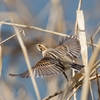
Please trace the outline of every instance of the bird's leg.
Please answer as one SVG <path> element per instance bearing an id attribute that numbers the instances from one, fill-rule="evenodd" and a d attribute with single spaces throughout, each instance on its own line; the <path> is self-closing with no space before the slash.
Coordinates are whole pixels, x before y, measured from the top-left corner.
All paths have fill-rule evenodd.
<path id="1" fill-rule="evenodd" d="M 63 74 L 67 80 L 68 81 L 69 81 L 67 76 L 65 72 L 63 72 Z"/>

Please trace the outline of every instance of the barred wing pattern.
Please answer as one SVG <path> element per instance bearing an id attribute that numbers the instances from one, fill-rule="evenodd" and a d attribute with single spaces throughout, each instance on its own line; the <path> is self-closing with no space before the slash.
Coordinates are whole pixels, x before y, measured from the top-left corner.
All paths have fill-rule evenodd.
<path id="1" fill-rule="evenodd" d="M 44 76 L 50 76 L 58 74 L 64 72 L 64 66 L 59 62 L 61 61 L 59 61 L 56 59 L 55 59 L 48 57 L 44 57 L 43 59 L 39 61 L 36 65 L 32 67 L 32 71 L 35 77 Z M 10 76 L 18 76 L 22 78 L 26 78 L 30 77 L 30 74 L 28 69 L 26 72 L 19 74 L 10 74 Z"/>
<path id="2" fill-rule="evenodd" d="M 60 42 L 58 46 L 53 49 L 58 50 L 56 51 L 60 52 L 65 55 L 71 58 L 72 59 L 77 58 L 79 56 L 81 49 L 80 43 L 76 36 L 69 36 L 71 37 L 67 37 Z"/>
<path id="3" fill-rule="evenodd" d="M 72 59 L 73 61 L 73 59 L 78 57 L 80 53 L 81 48 L 80 45 L 79 41 L 76 36 L 69 36 L 71 37 L 66 37 L 63 41 L 62 39 L 62 43 L 61 41 L 58 46 L 54 48 L 48 48 L 46 52 L 45 53 L 44 58 L 39 61 L 36 65 L 32 67 L 32 71 L 35 77 L 44 76 L 49 76 L 58 74 L 64 72 L 66 69 L 73 68 L 77 70 L 79 70 L 85 66 L 81 65 L 80 65 L 73 63 Z M 27 78 L 31 76 L 30 75 L 29 70 L 26 71 L 20 74 L 9 74 L 12 76 L 19 76 L 23 78 Z M 66 61 L 67 62 L 65 66 L 64 64 L 65 62 Z M 64 59 L 65 61 L 63 61 Z"/>
<path id="4" fill-rule="evenodd" d="M 64 72 L 64 67 L 58 59 L 54 59 L 49 57 L 44 57 L 40 62 L 36 64 L 36 68 L 34 69 L 34 73 L 35 77 L 42 76 L 50 76 L 58 74 Z"/>

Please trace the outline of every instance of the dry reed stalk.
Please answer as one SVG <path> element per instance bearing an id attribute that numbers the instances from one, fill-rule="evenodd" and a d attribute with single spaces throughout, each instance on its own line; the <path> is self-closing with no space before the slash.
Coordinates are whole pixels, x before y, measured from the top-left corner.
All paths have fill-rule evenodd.
<path id="1" fill-rule="evenodd" d="M 90 83 L 90 91 L 92 100 L 94 100 L 93 91 L 92 92 L 91 80 Z M 92 53 L 94 51 L 93 42 L 92 36 L 90 39 L 91 41 L 92 46 L 91 44 L 92 48 Z"/>
<path id="2" fill-rule="evenodd" d="M 72 95 L 71 93 L 67 99 L 68 100 L 70 100 L 75 93 L 76 95 L 77 90 L 79 89 L 81 85 L 80 85 L 76 88 L 75 88 L 73 92 L 72 91 Z M 75 98 L 74 97 L 74 99 L 75 99 Z M 77 100 L 77 99 L 76 98 L 76 100 Z"/>
<path id="3" fill-rule="evenodd" d="M 99 66 L 98 66 L 100 62 L 100 60 L 98 60 L 92 67 L 90 75 L 91 77 L 93 73 L 94 73 L 97 68 L 99 68 Z M 96 68 L 96 66 L 97 66 L 97 67 Z"/>
<path id="4" fill-rule="evenodd" d="M 91 44 L 91 42 L 88 42 L 86 43 L 92 46 L 93 45 L 94 47 L 98 47 L 99 49 L 99 45 L 96 44 Z"/>
<path id="5" fill-rule="evenodd" d="M 1 78 L 2 68 L 2 45 L 0 45 L 0 76 Z M 2 24 L 0 24 L 0 43 L 2 41 L 1 28 Z"/>
<path id="6" fill-rule="evenodd" d="M 15 32 L 16 32 L 19 43 L 22 49 L 23 54 L 27 65 L 28 69 L 30 73 L 30 75 L 32 82 L 33 86 L 35 90 L 36 95 L 38 100 L 41 100 L 40 96 L 36 82 L 34 77 L 33 76 L 31 68 L 31 65 L 28 57 L 28 53 L 23 41 L 20 34 L 19 35 L 18 30 L 15 26 L 14 28 Z"/>
<path id="7" fill-rule="evenodd" d="M 88 65 L 88 59 L 87 46 L 86 38 L 85 29 L 84 19 L 83 12 L 82 10 L 78 10 L 77 13 L 77 17 L 79 32 L 79 40 L 80 38 L 81 51 L 83 63 L 85 66 L 85 77 L 83 85 L 82 89 L 83 88 L 81 99 L 82 100 L 87 100 L 89 85 L 89 69 L 87 63 Z"/>
<path id="8" fill-rule="evenodd" d="M 77 90 L 83 85 L 81 84 L 76 88 L 75 92 L 74 92 L 69 96 L 67 100 L 70 100 L 72 96 L 73 96 L 76 91 L 77 93 Z M 97 76 L 93 76 L 88 79 L 91 81 L 93 80 L 96 79 Z M 100 74 L 98 74 L 99 79 L 100 78 Z M 99 66 L 100 68 L 100 65 Z M 94 99 L 94 98 L 93 97 L 93 99 Z"/>
<path id="9" fill-rule="evenodd" d="M 90 81 L 91 81 L 97 78 L 97 76 L 92 76 L 91 78 L 90 76 Z M 100 74 L 98 74 L 99 79 L 100 78 Z M 100 65 L 99 66 L 100 68 Z"/>
<path id="10" fill-rule="evenodd" d="M 22 27 L 25 28 L 29 28 L 35 30 L 42 31 L 40 32 L 45 32 L 58 35 L 63 36 L 70 36 L 62 33 L 61 33 L 48 30 L 43 29 L 38 27 L 31 26 L 20 24 L 13 23 L 1 21 L 0 23 L 12 26 Z"/>
<path id="11" fill-rule="evenodd" d="M 100 27 L 99 27 L 94 34 L 90 39 L 92 40 L 86 44 L 88 44 L 93 47 L 91 48 L 93 49 L 95 47 L 100 47 L 96 44 L 92 43 L 94 41 L 92 41 L 99 32 L 100 31 Z"/>
<path id="12" fill-rule="evenodd" d="M 78 84 L 81 81 L 80 79 L 84 76 L 81 73 L 76 74 L 75 76 L 71 78 L 71 80 L 67 82 L 66 86 L 65 87 L 61 96 L 60 100 L 66 100 L 67 98 L 69 98 L 70 93 L 72 92 L 74 88 L 76 88 L 76 84 L 77 86 L 80 85 Z M 83 79 L 82 79 L 83 80 Z M 77 84 L 78 84 L 78 85 Z M 75 90 L 76 91 L 76 90 Z M 74 93 L 75 93 L 75 92 Z"/>
<path id="13" fill-rule="evenodd" d="M 14 25 L 13 25 L 14 26 Z M 99 45 L 98 45 L 99 46 Z M 99 48 L 99 47 L 98 48 Z"/>
<path id="14" fill-rule="evenodd" d="M 76 18 L 75 27 L 74 31 L 74 35 L 76 35 L 78 31 L 78 27 L 77 16 Z M 83 0 L 79 0 L 78 9 L 79 11 L 81 9 L 82 1 Z"/>
<path id="15" fill-rule="evenodd" d="M 1 40 L 0 45 L 12 38 L 17 35 L 16 32 L 15 34 L 2 41 Z M 25 32 L 22 30 L 17 33 L 23 33 Z M 24 35 L 26 34 L 22 34 Z"/>
<path id="16" fill-rule="evenodd" d="M 96 31 L 92 37 L 93 40 L 97 34 L 98 34 L 100 30 L 100 26 Z"/>
<path id="17" fill-rule="evenodd" d="M 20 27 L 25 28 L 29 28 L 35 30 L 44 32 L 57 35 L 62 36 L 68 36 L 68 37 L 70 36 L 62 33 L 61 33 L 53 31 L 43 29 L 38 27 L 30 26 L 22 24 L 19 24 L 7 22 L 1 21 L 0 23 L 7 25 Z M 93 44 L 94 47 L 100 47 L 96 44 Z M 87 44 L 92 45 L 90 42 L 87 42 Z"/>
<path id="18" fill-rule="evenodd" d="M 76 95 L 76 89 L 73 89 L 74 96 L 74 100 L 77 100 Z M 72 74 L 72 76 L 75 76 L 75 71 L 73 69 Z M 69 99 L 70 100 L 70 96 Z"/>
<path id="19" fill-rule="evenodd" d="M 78 31 L 78 25 L 77 16 L 76 18 L 75 26 L 74 35 L 76 35 Z M 79 11 L 80 9 L 82 4 L 82 0 L 79 0 L 78 9 Z M 76 100 L 76 92 L 74 95 L 74 100 Z M 73 71 L 73 77 L 75 74 L 74 69 Z M 76 90 L 77 89 L 73 90 L 75 93 Z"/>
<path id="20" fill-rule="evenodd" d="M 72 93 L 67 99 L 68 100 L 72 99 L 70 98 L 75 94 L 73 93 L 77 92 L 77 90 L 83 85 L 82 84 L 78 85 L 78 86 L 75 91 L 75 92 Z M 93 76 L 88 79 L 91 81 L 93 80 L 96 79 L 97 76 Z M 98 74 L 99 79 L 100 78 L 100 74 Z M 93 97 L 92 100 L 94 99 Z M 99 66 L 100 68 L 100 65 Z M 76 87 L 76 86 L 75 85 L 75 87 Z"/>
<path id="21" fill-rule="evenodd" d="M 97 47 L 95 48 L 93 53 L 90 59 L 89 64 L 90 70 L 92 70 L 93 66 L 93 65 L 96 61 L 99 55 L 100 49 L 100 40 L 99 39 L 97 44 L 99 47 Z"/>
<path id="22" fill-rule="evenodd" d="M 100 88 L 99 81 L 98 72 L 96 68 L 96 77 L 98 78 L 96 78 L 98 90 L 98 95 L 100 99 Z"/>
<path id="23" fill-rule="evenodd" d="M 92 100 L 94 100 L 94 96 L 91 84 L 91 81 L 90 84 L 90 91 Z"/>
<path id="24" fill-rule="evenodd" d="M 84 76 L 81 77 L 81 78 L 79 79 L 79 83 L 77 83 L 78 85 L 75 85 L 75 87 L 72 87 L 77 89 L 75 91 L 77 92 L 78 88 L 82 86 L 82 82 L 84 78 Z M 92 75 L 94 71 L 96 71 L 96 69 L 100 67 L 100 64 L 99 63 L 100 63 L 100 60 L 98 61 L 93 65 L 93 68 L 95 67 L 95 69 L 93 69 L 92 73 L 90 75 Z M 97 76 L 93 76 L 89 78 L 90 81 L 92 81 L 92 80 L 96 79 Z M 72 93 L 71 95 L 67 98 L 68 100 L 74 95 L 75 92 Z M 98 74 L 98 77 L 100 77 L 100 74 Z M 77 78 L 76 75 L 78 75 L 76 74 L 74 77 L 76 77 Z M 93 93 L 91 95 L 93 95 Z M 81 82 L 81 83 L 80 82 Z M 80 84 L 79 83 L 80 83 Z M 94 99 L 94 98 L 93 99 Z"/>
<path id="25" fill-rule="evenodd" d="M 59 90 L 61 91 L 58 91 L 52 95 L 49 96 L 43 99 L 44 100 L 48 100 L 62 93 L 63 91 L 64 90 Z"/>
<path id="26" fill-rule="evenodd" d="M 95 46 L 99 47 L 98 45 L 95 45 Z M 92 45 L 91 42 L 90 45 Z M 81 2 L 82 0 L 80 0 Z M 98 77 L 100 76 L 98 75 Z M 38 29 L 35 29 L 38 30 Z M 46 30 L 49 31 L 49 30 Z M 59 33 L 57 32 L 57 33 Z M 45 32 L 46 32 L 46 31 Z M 49 32 L 48 32 L 49 33 Z M 55 34 L 55 33 L 54 33 Z M 58 35 L 58 34 L 57 34 Z M 1 44 L 2 44 L 2 43 Z M 94 45 L 94 44 L 93 45 Z"/>
<path id="27" fill-rule="evenodd" d="M 78 80 L 81 80 L 78 82 L 81 82 L 80 84 L 76 83 L 79 85 L 77 86 L 77 85 L 74 87 L 75 88 L 77 89 L 74 90 L 76 91 L 74 92 L 66 99 L 68 100 L 72 99 L 71 98 L 74 94 L 76 92 L 77 92 L 77 91 L 82 85 L 82 81 L 81 83 L 82 79 L 83 81 L 84 77 L 85 76 L 81 77 L 82 78 Z M 97 76 L 93 76 L 88 79 L 91 81 L 93 80 L 96 79 Z M 93 93 L 91 93 L 92 97 L 92 100 L 94 100 Z M 92 66 L 96 66 L 100 61 L 97 62 L 97 63 Z M 100 67 L 100 63 L 96 68 L 96 69 Z M 98 78 L 100 78 L 100 74 L 98 74 Z M 96 70 L 95 69 L 95 71 L 96 71 Z M 75 77 L 75 76 L 74 75 L 74 77 Z M 91 92 L 92 92 L 92 91 L 91 90 Z M 78 88 L 75 87 L 78 86 L 76 87 Z"/>
<path id="28" fill-rule="evenodd" d="M 94 51 L 92 56 L 89 63 L 89 67 L 91 68 L 91 67 L 95 62 L 99 55 L 100 49 L 100 39 L 98 42 L 99 48 L 97 48 L 96 47 L 95 52 L 93 47 L 92 45 L 93 50 Z M 98 77 L 99 79 L 97 69 L 96 67 L 96 79 L 97 81 L 98 93 L 100 99 L 100 89 L 99 86 L 100 88 L 99 84 L 99 80 Z M 91 38 L 91 40 L 93 44 L 93 40 Z"/>
<path id="29" fill-rule="evenodd" d="M 63 90 L 59 90 L 61 91 L 58 91 L 52 95 L 49 96 L 43 99 L 44 100 L 48 100 L 54 97 L 55 96 L 59 95 L 59 94 L 63 93 Z M 75 93 L 76 91 L 77 93 L 77 91 L 82 85 L 82 83 L 78 85 L 78 87 L 77 84 L 74 88 L 76 88 L 75 91 L 71 93 L 67 99 L 68 100 L 72 99 L 71 98 Z M 100 62 L 100 61 L 97 61 L 93 66 L 94 67 L 99 68 L 100 66 L 99 62 Z M 88 79 L 91 81 L 93 80 L 96 79 L 97 76 L 93 76 Z M 78 79 L 81 81 L 85 78 L 83 77 L 80 78 L 82 79 Z M 92 74 L 93 74 L 94 70 L 93 68 Z M 100 74 L 98 74 L 98 77 L 100 77 Z M 99 64 L 98 66 L 96 65 Z M 77 88 L 75 87 L 77 86 Z M 96 66 L 97 66 L 98 67 L 96 67 Z M 77 75 L 77 74 L 76 73 L 76 75 Z M 91 75 L 91 74 L 90 73 L 90 75 Z M 75 76 L 74 75 L 74 77 L 75 77 Z M 76 78 L 77 78 L 77 77 L 76 76 Z"/>
<path id="30" fill-rule="evenodd" d="M 74 35 L 77 35 L 78 29 L 78 25 L 77 16 L 76 19 L 75 26 Z M 80 9 L 82 4 L 82 0 L 79 0 L 78 9 L 79 11 Z M 73 92 L 74 94 L 74 100 L 76 100 L 76 92 L 75 94 L 76 90 L 79 90 L 77 89 L 72 90 L 75 92 Z M 73 77 L 75 74 L 74 69 L 73 71 Z M 70 96 L 69 99 L 71 98 Z"/>

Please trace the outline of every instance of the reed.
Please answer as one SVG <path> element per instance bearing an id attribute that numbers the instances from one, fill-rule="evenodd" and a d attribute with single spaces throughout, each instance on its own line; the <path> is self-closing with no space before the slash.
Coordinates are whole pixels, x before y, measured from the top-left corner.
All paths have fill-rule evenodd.
<path id="1" fill-rule="evenodd" d="M 88 100 L 88 97 L 90 97 L 94 100 L 95 100 L 95 94 L 93 88 L 93 81 L 94 83 L 97 88 L 96 92 L 98 93 L 98 100 L 100 99 L 100 84 L 99 80 L 100 76 L 99 72 L 100 62 L 100 39 L 96 38 L 99 36 L 100 27 L 98 25 L 98 28 L 92 34 L 88 34 L 86 26 L 86 20 L 84 16 L 86 16 L 83 10 L 82 9 L 82 4 L 84 0 L 79 0 L 78 5 L 76 12 L 76 18 L 73 30 L 71 26 L 72 34 L 70 35 L 77 35 L 78 38 L 80 42 L 81 48 L 81 64 L 83 61 L 83 65 L 85 65 L 84 71 L 81 73 L 77 73 L 75 72 L 71 73 L 71 71 L 66 72 L 69 80 L 68 83 L 65 78 L 65 77 L 59 75 L 52 77 L 47 77 L 35 79 L 33 76 L 31 68 L 32 63 L 34 65 L 39 59 L 40 61 L 40 56 L 39 52 L 37 52 L 34 45 L 33 44 L 43 41 L 49 43 L 47 44 L 53 47 L 53 46 L 58 43 L 59 37 L 63 37 L 68 36 L 69 38 L 69 35 L 65 33 L 71 28 L 66 24 L 68 24 L 68 21 L 66 21 L 64 8 L 60 0 L 52 0 L 48 1 L 48 2 L 34 18 L 28 5 L 24 4 L 25 1 L 4 0 L 2 4 L 3 4 L 8 11 L 4 12 L 0 12 L 0 100 L 22 100 L 20 99 L 29 100 L 35 100 L 33 95 L 33 98 L 30 96 L 35 94 L 37 99 L 37 100 L 41 100 L 42 97 L 43 99 L 44 100 L 70 100 L 73 98 L 74 100 L 78 100 L 76 95 L 81 87 L 82 87 L 80 100 Z M 20 61 L 18 61 L 22 56 L 25 60 L 26 65 L 30 73 L 32 85 L 31 86 L 34 92 L 30 94 L 27 90 L 30 88 L 25 88 L 29 80 L 27 79 L 23 79 L 13 78 L 8 76 L 9 73 L 14 72 L 18 73 L 16 69 L 21 69 L 17 66 L 21 65 Z M 6 67 L 3 65 L 3 61 L 5 61 L 4 57 L 9 55 L 10 58 L 11 56 L 11 61 L 9 61 L 9 63 Z M 44 84 L 43 85 L 42 80 L 46 85 L 48 85 L 43 88 L 47 88 L 47 92 L 45 95 L 45 97 L 40 95 L 44 94 L 42 93 L 45 89 L 44 90 L 40 90 Z M 44 28 L 41 24 L 48 17 L 48 21 Z M 70 3 L 70 2 L 67 1 L 66 6 L 66 12 Z M 5 26 L 10 29 L 10 31 L 5 29 L 2 33 L 2 31 Z M 15 96 L 15 92 L 12 91 L 17 91 L 18 96 Z M 59 82 L 61 82 L 61 87 L 59 86 Z M 90 54 L 90 47 L 92 52 Z M 31 5 L 31 1 L 27 1 L 30 3 Z M 4 92 L 7 91 L 7 93 Z M 34 11 L 33 12 L 35 15 Z"/>

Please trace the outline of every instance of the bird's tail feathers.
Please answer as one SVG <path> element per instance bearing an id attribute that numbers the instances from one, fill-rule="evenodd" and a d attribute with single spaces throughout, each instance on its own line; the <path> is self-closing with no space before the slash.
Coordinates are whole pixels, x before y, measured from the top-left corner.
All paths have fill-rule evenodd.
<path id="1" fill-rule="evenodd" d="M 80 65 L 75 63 L 73 63 L 72 68 L 78 71 L 82 70 L 81 69 L 85 67 L 84 65 Z"/>

